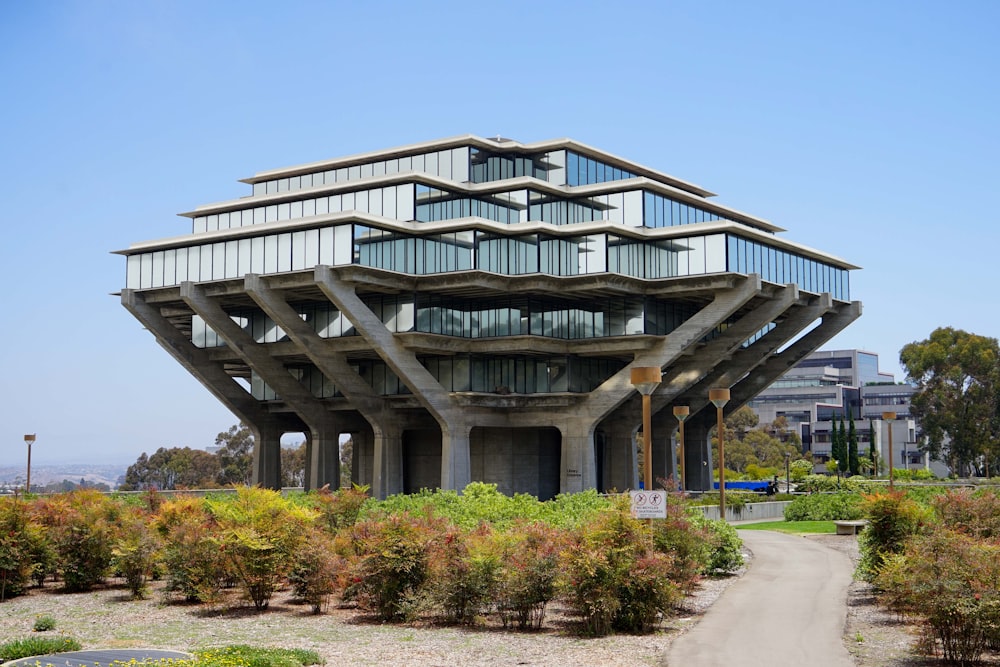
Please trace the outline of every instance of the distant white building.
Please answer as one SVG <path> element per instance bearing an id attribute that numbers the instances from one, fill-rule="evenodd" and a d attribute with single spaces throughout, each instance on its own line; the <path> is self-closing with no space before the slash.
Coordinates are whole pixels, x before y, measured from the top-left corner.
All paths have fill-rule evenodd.
<path id="1" fill-rule="evenodd" d="M 918 425 L 910 411 L 910 399 L 917 389 L 914 385 L 896 383 L 893 375 L 879 370 L 878 354 L 860 350 L 820 350 L 810 354 L 747 404 L 758 416 L 761 423 L 769 423 L 780 417 L 787 419 L 789 429 L 801 435 L 803 452 L 811 452 L 821 466 L 831 458 L 831 426 L 842 418 L 846 421 L 853 414 L 859 442 L 859 455 L 864 455 L 869 451 L 870 430 L 874 429 L 876 442 L 883 462 L 889 460 L 889 422 L 883 421 L 883 412 L 894 412 L 897 418 L 891 423 L 893 446 L 893 467 L 910 469 L 929 468 L 939 475 L 948 474 L 945 465 L 920 452 L 917 439 Z"/>

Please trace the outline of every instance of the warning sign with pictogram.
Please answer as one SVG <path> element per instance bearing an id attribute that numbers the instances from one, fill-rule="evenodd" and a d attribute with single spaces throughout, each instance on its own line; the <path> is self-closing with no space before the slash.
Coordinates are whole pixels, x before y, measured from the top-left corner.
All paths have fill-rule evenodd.
<path id="1" fill-rule="evenodd" d="M 636 518 L 643 519 L 666 518 L 666 491 L 652 491 L 640 490 L 630 492 L 631 500 L 631 507 L 632 515 Z"/>

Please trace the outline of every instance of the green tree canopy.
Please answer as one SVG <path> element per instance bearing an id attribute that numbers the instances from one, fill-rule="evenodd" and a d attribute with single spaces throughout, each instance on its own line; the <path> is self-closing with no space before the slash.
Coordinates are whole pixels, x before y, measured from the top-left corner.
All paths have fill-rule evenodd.
<path id="1" fill-rule="evenodd" d="M 921 450 L 930 453 L 932 457 L 946 460 L 954 471 L 963 474 L 982 457 L 996 465 L 998 458 L 998 427 L 1000 423 L 1000 350 L 997 339 L 978 335 L 947 327 L 934 330 L 928 339 L 911 343 L 903 347 L 900 353 L 900 361 L 908 376 L 920 388 L 911 401 L 911 411 L 919 421 L 922 438 Z"/>

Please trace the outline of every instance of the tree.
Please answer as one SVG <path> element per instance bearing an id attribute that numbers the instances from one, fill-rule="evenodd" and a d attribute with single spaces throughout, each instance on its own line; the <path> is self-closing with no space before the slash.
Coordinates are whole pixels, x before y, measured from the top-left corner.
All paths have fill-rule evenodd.
<path id="1" fill-rule="evenodd" d="M 214 455 L 202 450 L 195 450 L 188 447 L 180 448 L 165 448 L 161 447 L 151 456 L 142 453 L 135 463 L 127 469 L 125 483 L 121 485 L 120 490 L 170 490 L 180 488 L 215 488 L 218 474 L 218 460 Z"/>
<path id="2" fill-rule="evenodd" d="M 340 452 L 341 488 L 347 489 L 351 489 L 352 479 L 353 449 L 354 445 L 352 436 L 340 444 Z"/>
<path id="3" fill-rule="evenodd" d="M 244 423 L 231 426 L 227 431 L 219 433 L 216 437 L 215 444 L 221 447 L 217 454 L 219 459 L 220 471 L 218 479 L 220 485 L 249 485 L 252 480 L 252 467 L 254 443 L 253 433 Z"/>
<path id="4" fill-rule="evenodd" d="M 944 326 L 933 331 L 928 339 L 907 344 L 900 352 L 900 361 L 909 379 L 919 387 L 911 400 L 911 411 L 920 423 L 921 451 L 948 462 L 952 470 L 962 474 L 981 458 L 996 461 L 1000 452 L 998 432 L 1000 427 L 1000 348 L 996 338 L 985 337 Z"/>
<path id="5" fill-rule="evenodd" d="M 860 474 L 860 470 L 858 450 L 858 437 L 853 415 L 853 410 L 849 414 L 849 429 L 847 435 L 849 470 L 851 475 L 855 475 Z M 841 427 L 843 428 L 843 422 Z"/>
<path id="6" fill-rule="evenodd" d="M 837 471 L 846 470 L 847 460 L 846 443 L 842 441 L 841 432 L 838 427 L 837 417 L 835 414 L 831 421 L 831 458 L 838 462 Z"/>
<path id="7" fill-rule="evenodd" d="M 748 406 L 744 405 L 724 419 L 728 430 L 731 429 L 736 433 L 737 438 L 742 439 L 751 430 L 757 428 L 759 421 L 759 416 L 751 409 Z"/>
<path id="8" fill-rule="evenodd" d="M 299 487 L 304 486 L 305 480 L 306 446 L 305 440 L 295 445 L 288 447 L 282 447 L 280 467 L 281 475 L 281 487 Z"/>
<path id="9" fill-rule="evenodd" d="M 879 458 L 877 441 L 876 436 L 876 432 L 874 426 L 874 420 L 870 418 L 869 425 L 869 458 L 871 462 L 872 470 L 872 474 L 877 477 L 879 473 Z"/>

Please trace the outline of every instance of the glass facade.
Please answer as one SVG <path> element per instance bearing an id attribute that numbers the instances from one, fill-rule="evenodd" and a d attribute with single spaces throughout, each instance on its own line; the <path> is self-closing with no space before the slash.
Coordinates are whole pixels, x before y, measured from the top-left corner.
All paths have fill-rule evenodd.
<path id="1" fill-rule="evenodd" d="M 849 300 L 848 270 L 731 234 L 714 234 L 664 239 L 639 239 L 609 234 L 594 234 L 570 237 L 535 234 L 505 236 L 489 232 L 468 230 L 422 236 L 361 225 L 344 224 L 129 255 L 126 282 L 127 288 L 142 289 L 173 286 L 185 281 L 199 282 L 238 278 L 248 273 L 267 274 L 311 269 L 318 264 L 335 265 L 356 264 L 416 275 L 477 269 L 507 275 L 534 273 L 562 276 L 611 272 L 650 280 L 725 272 L 758 273 L 767 281 L 781 284 L 794 283 L 810 293 L 830 292 L 836 299 Z"/>

